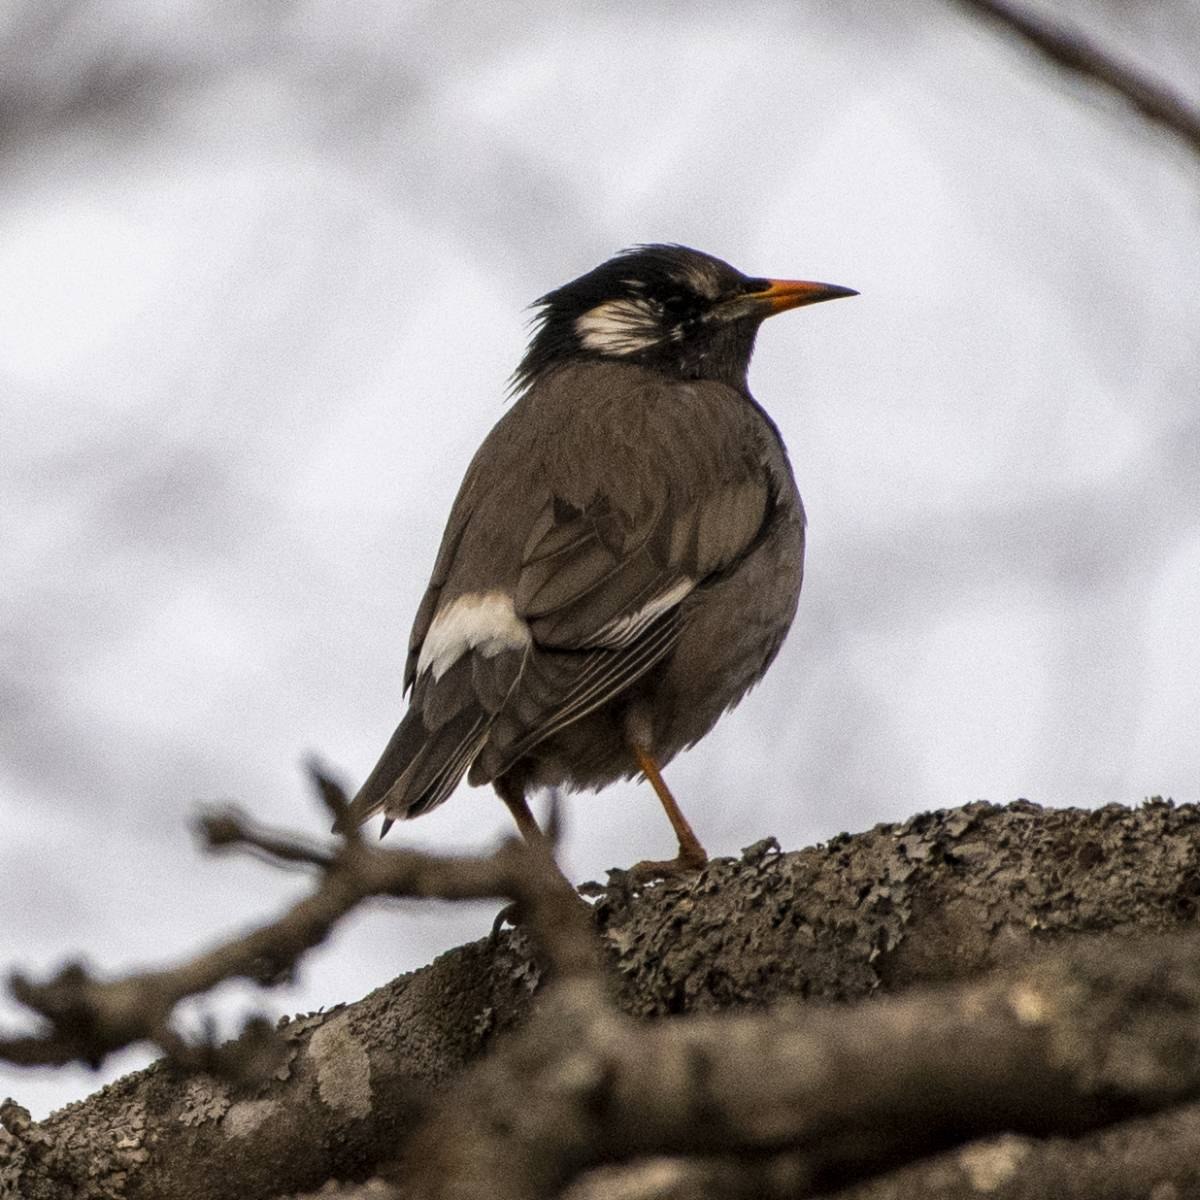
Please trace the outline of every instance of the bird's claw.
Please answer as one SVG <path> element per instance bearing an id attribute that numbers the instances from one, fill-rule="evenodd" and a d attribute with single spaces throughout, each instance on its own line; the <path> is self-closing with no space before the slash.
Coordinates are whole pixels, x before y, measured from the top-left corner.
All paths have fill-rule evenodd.
<path id="1" fill-rule="evenodd" d="M 504 906 L 497 914 L 493 922 L 489 940 L 490 947 L 494 948 L 497 944 L 504 926 L 508 925 L 514 928 L 520 924 L 520 905 L 514 901 Z"/>
<path id="2" fill-rule="evenodd" d="M 698 872 L 706 866 L 708 861 L 707 855 L 702 851 L 698 854 L 681 851 L 673 860 L 644 860 L 628 868 L 627 876 L 635 882 L 644 883 L 659 879 L 677 878 L 681 876 Z"/>

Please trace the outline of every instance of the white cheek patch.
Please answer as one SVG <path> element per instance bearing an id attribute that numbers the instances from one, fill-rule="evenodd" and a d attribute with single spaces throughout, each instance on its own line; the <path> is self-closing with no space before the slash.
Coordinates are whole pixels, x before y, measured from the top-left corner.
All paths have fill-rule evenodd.
<path id="1" fill-rule="evenodd" d="M 512 596 L 499 591 L 469 593 L 458 597 L 434 617 L 422 646 L 417 669 L 419 675 L 431 670 L 436 681 L 467 651 L 474 650 L 486 657 L 493 657 L 507 650 L 520 650 L 529 646 L 532 640 L 528 625 L 516 615 Z"/>
<path id="2" fill-rule="evenodd" d="M 721 282 L 709 267 L 700 263 L 687 270 L 686 287 L 711 301 L 715 301 L 719 298 L 721 290 Z"/>
<path id="3" fill-rule="evenodd" d="M 692 579 L 684 577 L 636 611 L 613 620 L 599 630 L 591 640 L 592 644 L 601 645 L 612 648 L 623 648 L 633 642 L 656 618 L 677 605 L 694 589 L 695 583 Z"/>
<path id="4" fill-rule="evenodd" d="M 575 330 L 584 348 L 603 354 L 616 355 L 632 354 L 655 344 L 661 340 L 664 333 L 658 308 L 649 301 L 633 298 L 623 298 L 604 302 L 577 318 L 575 322 Z"/>

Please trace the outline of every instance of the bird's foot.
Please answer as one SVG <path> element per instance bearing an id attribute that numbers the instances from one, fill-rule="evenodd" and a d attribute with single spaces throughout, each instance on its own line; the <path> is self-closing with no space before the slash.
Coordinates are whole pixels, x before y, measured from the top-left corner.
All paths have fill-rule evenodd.
<path id="1" fill-rule="evenodd" d="M 708 857 L 705 851 L 698 845 L 694 848 L 680 848 L 680 852 L 673 860 L 644 860 L 629 868 L 627 875 L 636 882 L 647 882 L 658 879 L 676 878 L 680 876 L 697 872 L 707 865 Z"/>
<path id="2" fill-rule="evenodd" d="M 521 913 L 519 904 L 514 901 L 504 906 L 497 914 L 494 920 L 489 937 L 489 946 L 494 949 L 498 943 L 503 929 L 507 926 L 517 929 L 521 922 Z"/>

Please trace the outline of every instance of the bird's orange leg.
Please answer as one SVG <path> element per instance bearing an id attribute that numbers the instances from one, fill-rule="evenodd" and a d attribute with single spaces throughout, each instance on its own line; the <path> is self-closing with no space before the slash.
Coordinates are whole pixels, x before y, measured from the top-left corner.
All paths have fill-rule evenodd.
<path id="1" fill-rule="evenodd" d="M 632 749 L 639 767 L 655 791 L 677 836 L 679 852 L 675 860 L 640 862 L 631 869 L 633 873 L 644 877 L 667 876 L 700 869 L 708 862 L 708 855 L 685 817 L 663 778 L 657 764 L 651 755 L 635 744 Z"/>
<path id="2" fill-rule="evenodd" d="M 509 810 L 522 836 L 528 844 L 540 844 L 545 836 L 529 808 L 526 800 L 524 787 L 519 781 L 503 775 L 493 781 L 493 785 L 498 795 Z"/>

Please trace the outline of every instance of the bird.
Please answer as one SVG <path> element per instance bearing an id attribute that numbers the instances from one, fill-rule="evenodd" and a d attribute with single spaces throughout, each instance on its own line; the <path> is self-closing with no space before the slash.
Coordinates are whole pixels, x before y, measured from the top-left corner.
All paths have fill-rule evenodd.
<path id="1" fill-rule="evenodd" d="M 511 380 L 512 404 L 481 443 L 460 484 L 410 636 L 403 680 L 408 710 L 342 819 L 349 829 L 382 812 L 384 834 L 395 820 L 425 814 L 447 799 L 465 774 L 472 785 L 492 784 L 526 840 L 543 837 L 527 801 L 536 788 L 596 789 L 641 774 L 658 795 L 679 843 L 675 859 L 639 862 L 633 870 L 660 876 L 700 869 L 707 854 L 662 777 L 662 767 L 706 734 L 768 670 L 793 622 L 804 572 L 805 513 L 778 427 L 750 393 L 746 375 L 761 321 L 789 309 L 859 294 L 840 285 L 745 275 L 718 257 L 678 244 L 646 244 L 625 250 L 535 301 L 530 342 Z"/>

